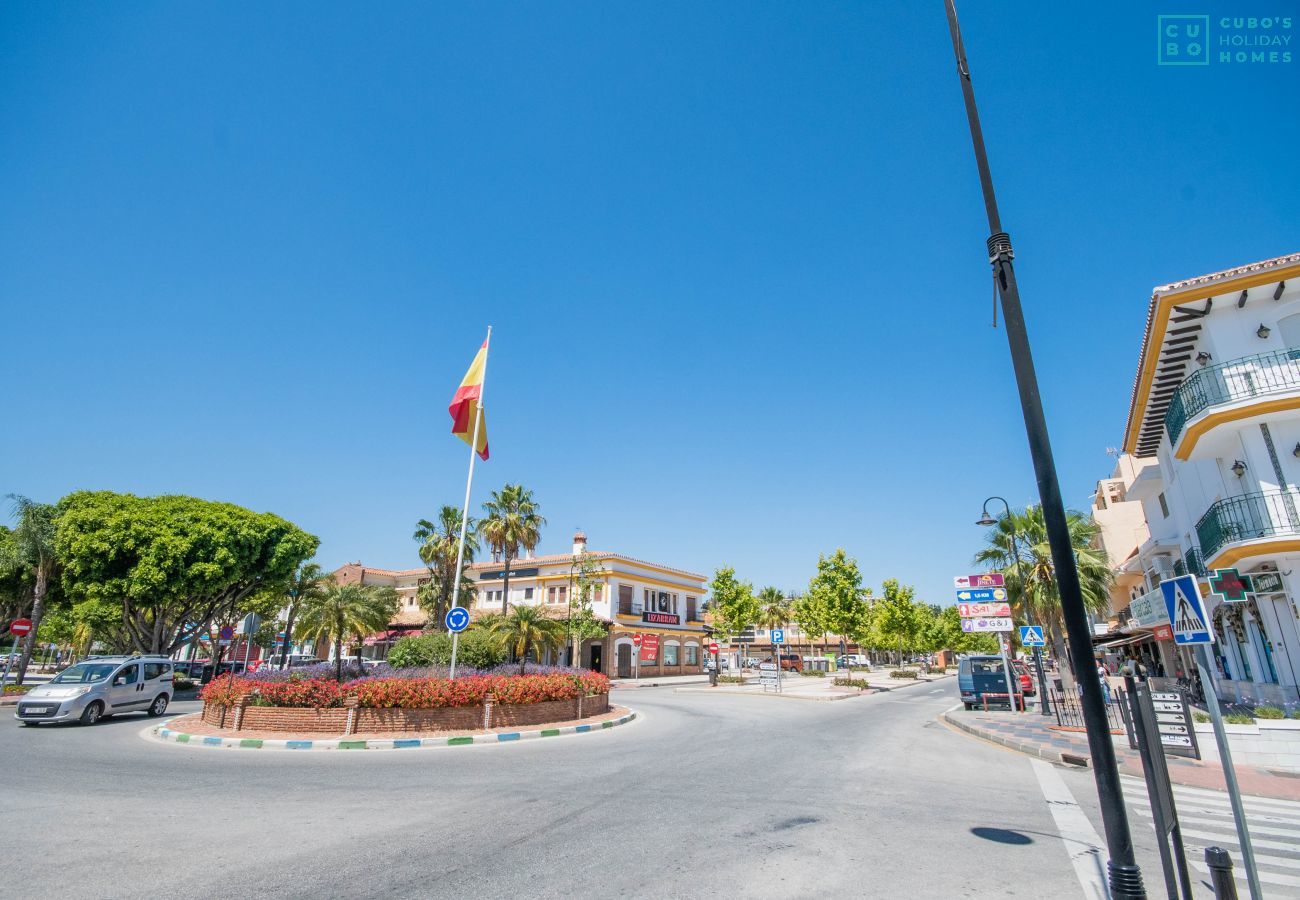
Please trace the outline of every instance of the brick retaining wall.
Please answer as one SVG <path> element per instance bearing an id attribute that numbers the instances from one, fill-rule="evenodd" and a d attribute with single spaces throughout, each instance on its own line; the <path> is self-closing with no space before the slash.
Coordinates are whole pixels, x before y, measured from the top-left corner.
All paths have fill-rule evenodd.
<path id="1" fill-rule="evenodd" d="M 262 732 L 366 734 L 399 734 L 420 732 L 477 730 L 501 726 L 509 727 L 535 725 L 572 720 L 602 714 L 609 710 L 608 693 L 568 700 L 549 701 L 519 705 L 497 704 L 428 709 L 314 708 L 261 707 L 257 706 L 223 707 L 205 703 L 202 712 L 202 722 L 221 728 Z"/>

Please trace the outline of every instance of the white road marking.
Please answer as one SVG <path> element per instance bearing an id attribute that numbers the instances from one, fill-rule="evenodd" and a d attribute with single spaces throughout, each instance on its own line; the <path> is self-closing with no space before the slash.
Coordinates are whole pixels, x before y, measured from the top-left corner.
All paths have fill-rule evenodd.
<path id="1" fill-rule="evenodd" d="M 1101 839 L 1087 816 L 1078 805 L 1061 776 L 1051 764 L 1039 759 L 1030 759 L 1031 763 L 1085 897 L 1106 900 L 1109 896 L 1107 880 L 1102 863 L 1103 855 Z"/>

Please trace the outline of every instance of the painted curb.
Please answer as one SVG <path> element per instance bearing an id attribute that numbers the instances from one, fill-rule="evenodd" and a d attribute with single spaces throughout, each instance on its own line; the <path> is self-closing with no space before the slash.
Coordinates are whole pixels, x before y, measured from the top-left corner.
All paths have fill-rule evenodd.
<path id="1" fill-rule="evenodd" d="M 507 732 L 432 738 L 348 739 L 301 740 L 287 739 L 262 739 L 208 736 L 178 732 L 163 725 L 153 726 L 143 732 L 144 738 L 156 741 L 219 749 L 264 749 L 317 751 L 328 750 L 385 750 L 426 749 L 476 745 L 491 745 L 565 735 L 596 733 L 631 722 L 639 716 L 635 710 L 629 710 L 626 715 L 601 722 L 527 731 Z"/>
<path id="2" fill-rule="evenodd" d="M 1034 744 L 1018 740 L 985 730 L 950 715 L 950 711 L 946 711 L 939 716 L 945 723 L 974 737 L 1050 762 L 1077 767 L 1090 768 L 1090 761 L 1088 757 L 1055 750 L 1049 750 Z"/>

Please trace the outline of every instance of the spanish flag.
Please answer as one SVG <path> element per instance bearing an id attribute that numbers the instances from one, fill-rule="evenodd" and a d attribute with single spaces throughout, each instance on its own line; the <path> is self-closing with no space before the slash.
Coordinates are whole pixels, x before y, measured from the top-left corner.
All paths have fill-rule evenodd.
<path id="1" fill-rule="evenodd" d="M 453 420 L 452 433 L 461 438 L 467 444 L 471 444 L 474 438 L 475 421 L 479 414 L 485 376 L 488 345 L 486 339 L 475 357 L 454 396 L 449 407 L 449 412 Z M 486 461 L 489 456 L 485 413 L 479 426 L 477 444 L 474 448 L 481 458 Z"/>

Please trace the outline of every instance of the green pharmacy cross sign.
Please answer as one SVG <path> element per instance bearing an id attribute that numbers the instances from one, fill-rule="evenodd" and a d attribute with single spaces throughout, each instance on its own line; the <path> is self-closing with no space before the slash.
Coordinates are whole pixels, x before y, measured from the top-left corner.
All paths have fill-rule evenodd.
<path id="1" fill-rule="evenodd" d="M 1235 569 L 1218 569 L 1208 581 L 1213 592 L 1222 596 L 1226 602 L 1245 602 L 1253 591 L 1253 587 L 1249 576 L 1243 576 Z"/>

